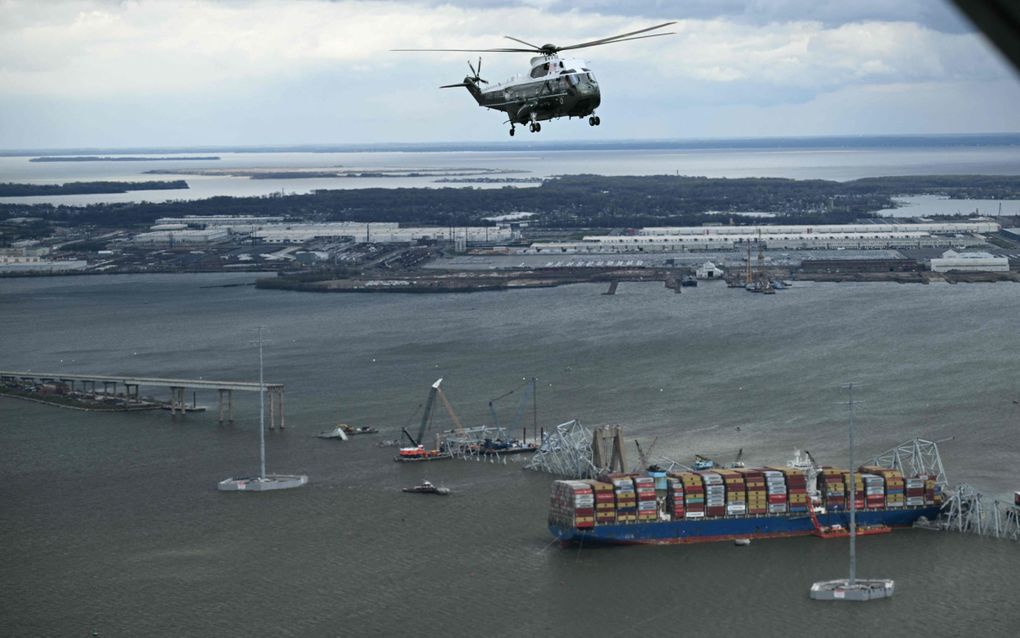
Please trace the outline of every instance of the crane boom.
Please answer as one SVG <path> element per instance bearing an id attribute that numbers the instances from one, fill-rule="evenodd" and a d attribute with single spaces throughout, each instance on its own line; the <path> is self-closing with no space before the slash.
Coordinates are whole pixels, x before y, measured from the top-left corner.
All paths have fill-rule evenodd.
<path id="1" fill-rule="evenodd" d="M 436 394 L 439 393 L 439 389 L 443 379 L 440 378 L 432 384 L 422 416 L 418 432 L 417 440 L 412 439 L 413 445 L 422 445 L 424 435 L 431 417 L 433 407 Z"/>

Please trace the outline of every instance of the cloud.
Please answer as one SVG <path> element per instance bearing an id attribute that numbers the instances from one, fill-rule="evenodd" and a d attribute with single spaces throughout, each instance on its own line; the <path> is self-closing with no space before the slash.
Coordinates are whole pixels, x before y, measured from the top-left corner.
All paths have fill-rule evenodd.
<path id="1" fill-rule="evenodd" d="M 100 0 L 0 1 L 0 147 L 53 138 L 53 144 L 79 144 L 76 140 L 103 135 L 149 143 L 156 136 L 162 144 L 193 134 L 192 144 L 229 138 L 232 143 L 457 139 L 491 139 L 502 127 L 501 115 L 481 110 L 461 91 L 436 91 L 437 85 L 461 79 L 471 53 L 392 53 L 393 48 L 485 48 L 505 46 L 507 33 L 531 42 L 567 44 L 646 27 L 662 18 L 677 18 L 676 35 L 579 50 L 603 83 L 604 109 L 612 117 L 615 104 L 631 104 L 633 113 L 657 113 L 640 135 L 640 117 L 627 133 L 639 137 L 700 135 L 679 124 L 669 125 L 669 112 L 690 109 L 763 112 L 792 104 L 824 118 L 826 96 L 860 94 L 861 87 L 934 86 L 951 91 L 1009 83 L 1015 78 L 980 36 L 966 29 L 941 27 L 926 11 L 931 2 L 842 2 L 699 0 L 684 3 L 539 0 L 452 2 L 369 0 L 288 2 L 283 0 L 104 1 Z M 495 82 L 527 70 L 527 54 L 485 55 L 483 76 Z M 1002 109 L 980 124 L 993 130 L 1020 130 L 1019 118 Z M 953 116 L 933 118 L 948 130 L 973 126 L 949 101 L 944 110 Z M 906 102 L 880 99 L 890 109 Z"/>

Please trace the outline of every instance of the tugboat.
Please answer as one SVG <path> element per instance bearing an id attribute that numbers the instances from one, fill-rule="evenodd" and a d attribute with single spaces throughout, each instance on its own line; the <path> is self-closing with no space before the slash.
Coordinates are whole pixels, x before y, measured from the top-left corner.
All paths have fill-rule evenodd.
<path id="1" fill-rule="evenodd" d="M 443 487 L 437 487 L 427 480 L 423 480 L 422 484 L 411 487 L 402 488 L 402 491 L 406 493 L 430 494 L 443 495 L 448 495 L 452 492 L 449 488 Z"/>

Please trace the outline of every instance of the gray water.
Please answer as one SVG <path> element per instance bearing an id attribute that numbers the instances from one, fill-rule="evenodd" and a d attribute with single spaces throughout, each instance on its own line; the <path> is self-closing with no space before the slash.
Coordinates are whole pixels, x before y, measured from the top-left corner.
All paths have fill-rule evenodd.
<path id="1" fill-rule="evenodd" d="M 307 193 L 317 189 L 424 187 L 501 187 L 505 185 L 440 183 L 429 177 L 258 179 L 220 175 L 146 175 L 145 170 L 287 168 L 326 169 L 340 166 L 349 169 L 479 168 L 524 171 L 508 177 L 545 177 L 570 174 L 639 175 L 681 174 L 714 177 L 775 177 L 801 179 L 851 180 L 863 177 L 936 174 L 1020 174 L 1020 152 L 1014 147 L 977 146 L 969 147 L 932 145 L 928 147 L 689 149 L 645 150 L 560 150 L 320 153 L 302 152 L 258 153 L 216 153 L 220 160 L 191 161 L 105 162 L 32 163 L 27 156 L 0 157 L 0 181 L 47 184 L 103 180 L 116 181 L 187 180 L 188 190 L 137 191 L 120 194 L 0 197 L 0 203 L 47 203 L 77 205 L 104 202 L 191 200 L 217 196 L 257 196 L 278 193 Z"/>
<path id="2" fill-rule="evenodd" d="M 858 455 L 876 453 L 915 435 L 941 440 L 950 481 L 970 481 L 988 494 L 1006 496 L 1018 487 L 1020 400 L 1018 369 L 1020 287 L 1013 285 L 806 284 L 768 297 L 706 284 L 677 296 L 655 284 L 624 284 L 609 298 L 600 286 L 461 295 L 322 295 L 213 286 L 251 281 L 250 274 L 122 276 L 0 280 L 0 368 L 251 380 L 257 377 L 254 326 L 267 326 L 266 380 L 287 384 L 287 430 L 268 435 L 270 471 L 309 473 L 312 483 L 297 491 L 262 494 L 218 493 L 217 480 L 257 470 L 257 400 L 242 395 L 235 426 L 218 426 L 214 410 L 174 420 L 165 413 L 93 414 L 0 398 L 0 635 L 24 636 L 212 636 L 481 635 L 629 636 L 646 633 L 737 632 L 753 635 L 1015 635 L 1020 627 L 1020 544 L 911 530 L 860 540 L 860 575 L 897 579 L 896 598 L 865 606 L 816 603 L 806 597 L 811 582 L 846 575 L 846 542 L 810 538 L 758 541 L 743 549 L 729 544 L 560 550 L 544 528 L 550 477 L 507 466 L 451 461 L 425 467 L 396 465 L 374 441 L 397 436 L 438 376 L 464 423 L 488 422 L 487 401 L 537 375 L 539 423 L 546 428 L 575 417 L 589 426 L 618 423 L 647 446 L 658 436 L 655 453 L 690 460 L 696 452 L 727 461 L 741 447 L 748 463 L 782 463 L 796 447 L 808 448 L 821 463 L 845 464 L 845 380 L 859 382 Z M 339 443 L 313 437 L 337 421 L 380 427 L 382 434 Z M 456 490 L 446 500 L 402 494 L 399 489 L 425 478 Z M 501 420 L 510 421 L 517 406 L 512 398 L 498 402 Z M 198 394 L 198 402 L 215 406 L 215 394 Z"/>

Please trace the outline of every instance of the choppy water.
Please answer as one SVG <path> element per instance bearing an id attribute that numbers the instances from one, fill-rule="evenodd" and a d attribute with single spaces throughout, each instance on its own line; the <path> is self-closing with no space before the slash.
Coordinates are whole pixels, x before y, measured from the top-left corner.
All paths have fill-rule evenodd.
<path id="1" fill-rule="evenodd" d="M 422 467 L 396 465 L 371 436 L 338 443 L 313 437 L 339 420 L 380 427 L 389 439 L 407 422 L 434 379 L 443 375 L 448 396 L 466 423 L 487 421 L 487 402 L 532 375 L 539 377 L 539 420 L 547 427 L 574 417 L 589 425 L 618 423 L 662 454 L 690 459 L 695 451 L 725 459 L 742 447 L 749 463 L 784 462 L 795 447 L 806 447 L 822 462 L 841 463 L 845 457 L 845 409 L 839 385 L 850 378 L 860 383 L 859 454 L 880 451 L 916 434 L 940 440 L 950 480 L 967 480 L 998 496 L 1019 488 L 1020 419 L 1018 370 L 1020 287 L 1011 285 L 810 284 L 765 297 L 705 284 L 678 296 L 656 284 L 622 284 L 616 297 L 601 296 L 602 286 L 462 295 L 320 295 L 209 286 L 250 281 L 251 275 L 110 276 L 0 281 L 2 368 L 242 379 L 257 376 L 252 327 L 268 326 L 267 380 L 287 384 L 287 430 L 269 435 L 270 470 L 309 473 L 312 483 L 299 491 L 265 494 L 220 494 L 217 480 L 257 469 L 257 401 L 241 397 L 236 426 L 217 426 L 215 410 L 174 421 L 165 413 L 88 414 L 0 398 L 0 634 L 14 636 L 181 636 L 493 635 L 628 636 L 645 633 L 736 632 L 757 635 L 816 633 L 831 635 L 1015 635 L 1020 627 L 1020 544 L 916 531 L 860 540 L 860 574 L 896 578 L 896 598 L 867 606 L 812 603 L 806 596 L 811 581 L 845 575 L 846 543 L 808 538 L 757 542 L 747 548 L 717 545 L 566 550 L 550 547 L 545 518 L 550 477 L 501 466 L 454 461 Z M 445 500 L 401 494 L 398 489 L 426 477 L 457 492 Z M 501 419 L 510 420 L 516 406 L 500 401 Z M 197 400 L 214 406 L 213 393 Z"/>

